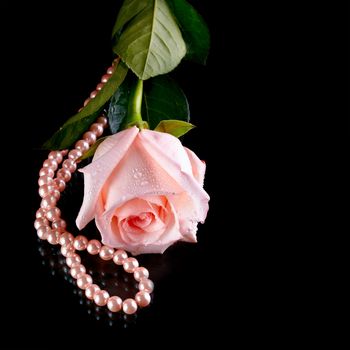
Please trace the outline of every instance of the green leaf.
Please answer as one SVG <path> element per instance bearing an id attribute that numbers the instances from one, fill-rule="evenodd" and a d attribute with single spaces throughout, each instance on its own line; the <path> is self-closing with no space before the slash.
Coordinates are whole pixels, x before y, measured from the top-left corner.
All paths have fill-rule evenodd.
<path id="1" fill-rule="evenodd" d="M 168 133 L 176 137 L 180 137 L 182 136 L 195 127 L 193 124 L 184 121 L 178 120 L 162 120 L 157 126 L 154 130 L 157 131 L 161 132 Z"/>
<path id="2" fill-rule="evenodd" d="M 129 99 L 132 85 L 135 79 L 134 75 L 129 73 L 123 82 L 112 97 L 110 101 L 108 112 L 108 117 L 110 130 L 114 134 L 118 132 L 122 125 L 128 110 Z"/>
<path id="3" fill-rule="evenodd" d="M 161 76 L 151 79 L 144 84 L 144 92 L 142 110 L 142 118 L 147 121 L 151 129 L 154 129 L 162 120 L 171 119 L 189 121 L 190 112 L 187 100 L 185 95 L 179 86 L 175 82 L 174 80 L 167 76 Z"/>
<path id="4" fill-rule="evenodd" d="M 208 28 L 202 16 L 196 11 L 194 7 L 185 0 L 167 0 L 168 3 L 179 24 L 183 37 L 186 43 L 187 49 L 186 58 L 201 64 L 205 64 L 207 59 L 210 45 L 210 36 Z"/>
<path id="5" fill-rule="evenodd" d="M 119 13 L 113 33 L 116 34 L 121 30 L 123 30 L 116 44 L 113 48 L 114 52 L 119 55 L 128 66 L 140 79 L 145 80 L 151 77 L 166 73 L 174 69 L 180 62 L 186 53 L 186 45 L 184 41 L 178 25 L 165 0 L 125 0 Z"/>
<path id="6" fill-rule="evenodd" d="M 80 156 L 80 160 L 83 160 L 92 157 L 95 153 L 95 152 L 98 147 L 103 141 L 109 137 L 110 136 L 104 136 L 106 137 L 99 138 L 91 147 L 81 158 Z"/>
<path id="7" fill-rule="evenodd" d="M 74 142 L 78 140 L 82 133 L 86 131 L 91 123 L 97 118 L 103 107 L 122 83 L 127 73 L 128 69 L 123 62 L 119 62 L 112 76 L 99 92 L 96 97 L 89 102 L 83 109 L 68 120 L 43 146 L 44 149 L 64 149 L 70 147 Z"/>
<path id="8" fill-rule="evenodd" d="M 112 31 L 112 38 L 116 36 L 123 28 L 126 24 L 143 10 L 144 10 L 148 3 L 148 1 L 130 0 L 125 0 L 122 7 L 119 12 L 118 15 L 116 22 Z"/>

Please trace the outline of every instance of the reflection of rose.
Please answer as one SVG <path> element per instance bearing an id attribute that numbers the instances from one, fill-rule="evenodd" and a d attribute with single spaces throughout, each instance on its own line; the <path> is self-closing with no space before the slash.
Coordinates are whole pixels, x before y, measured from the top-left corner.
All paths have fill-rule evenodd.
<path id="1" fill-rule="evenodd" d="M 98 148 L 91 164 L 81 170 L 84 174 L 85 186 L 83 203 L 76 221 L 78 228 L 81 229 L 95 217 L 96 224 L 102 236 L 103 243 L 112 247 L 125 249 L 135 254 L 146 253 L 162 253 L 174 242 L 180 240 L 191 242 L 196 242 L 197 223 L 205 220 L 208 209 L 209 196 L 203 189 L 205 166 L 193 152 L 183 147 L 178 139 L 168 134 L 147 130 L 142 130 L 132 127 L 107 138 Z"/>

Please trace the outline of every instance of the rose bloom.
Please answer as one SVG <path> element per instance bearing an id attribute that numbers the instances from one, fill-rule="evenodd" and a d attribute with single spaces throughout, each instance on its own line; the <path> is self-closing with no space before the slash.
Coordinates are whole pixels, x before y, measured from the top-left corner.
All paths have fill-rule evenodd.
<path id="1" fill-rule="evenodd" d="M 190 242 L 196 242 L 197 222 L 204 222 L 207 214 L 209 197 L 203 188 L 205 165 L 192 151 L 182 146 L 181 142 L 175 137 L 169 134 L 148 130 L 140 130 L 136 127 L 132 127 L 109 137 L 99 145 L 94 156 L 92 163 L 80 170 L 84 175 L 84 196 L 83 203 L 76 221 L 77 227 L 81 230 L 94 218 L 102 237 L 102 242 L 111 247 L 124 249 L 134 254 L 147 253 L 163 253 L 170 245 L 179 240 Z"/>

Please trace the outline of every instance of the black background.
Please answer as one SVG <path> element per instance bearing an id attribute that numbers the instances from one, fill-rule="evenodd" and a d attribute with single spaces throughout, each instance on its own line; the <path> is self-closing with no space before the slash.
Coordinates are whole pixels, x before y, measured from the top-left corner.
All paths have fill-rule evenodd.
<path id="1" fill-rule="evenodd" d="M 212 46 L 206 67 L 184 61 L 173 74 L 187 95 L 190 105 L 192 121 L 198 127 L 184 138 L 184 144 L 192 149 L 207 162 L 206 189 L 211 197 L 209 214 L 206 223 L 198 228 L 198 245 L 178 244 L 162 255 L 142 258 L 146 266 L 154 273 L 155 289 L 153 305 L 135 318 L 115 320 L 111 325 L 109 316 L 79 303 L 80 299 L 58 265 L 57 249 L 38 242 L 33 226 L 35 212 L 39 204 L 37 189 L 37 173 L 46 154 L 39 150 L 41 144 L 77 109 L 92 90 L 111 61 L 110 35 L 121 1 L 87 2 L 57 1 L 17 5 L 1 2 L 1 11 L 4 40 L 4 106 L 3 131 L 10 139 L 3 160 L 6 167 L 6 184 L 9 188 L 8 207 L 5 211 L 4 250 L 5 289 L 3 309 L 8 337 L 3 339 L 13 346 L 48 348 L 66 345 L 119 345 L 125 339 L 131 346 L 140 343 L 167 346 L 167 342 L 207 339 L 214 339 L 219 343 L 229 335 L 232 342 L 243 341 L 247 344 L 265 338 L 273 341 L 277 327 L 281 333 L 279 298 L 282 287 L 273 288 L 272 280 L 271 235 L 265 233 L 276 228 L 267 198 L 271 190 L 271 177 L 277 181 L 278 174 L 269 174 L 269 152 L 272 119 L 266 116 L 276 112 L 270 105 L 272 91 L 267 79 L 272 72 L 266 62 L 277 57 L 266 57 L 269 50 L 266 35 L 270 24 L 261 20 L 258 8 L 252 9 L 236 6 L 226 13 L 210 1 L 191 1 L 208 22 L 212 38 Z M 79 190 L 71 189 L 64 200 L 70 228 L 81 199 Z M 260 34 L 260 26 L 264 26 L 265 34 Z M 77 178 L 75 183 L 81 187 L 81 180 Z"/>

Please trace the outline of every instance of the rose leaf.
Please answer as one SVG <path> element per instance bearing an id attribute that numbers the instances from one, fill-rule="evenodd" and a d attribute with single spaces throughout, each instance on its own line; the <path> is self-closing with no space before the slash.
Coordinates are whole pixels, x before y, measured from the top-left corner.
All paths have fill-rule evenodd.
<path id="1" fill-rule="evenodd" d="M 170 10 L 166 0 L 125 0 L 119 12 L 115 26 L 112 33 L 118 37 L 113 47 L 113 51 L 118 54 L 131 70 L 137 75 L 139 79 L 145 80 L 158 75 L 167 73 L 174 69 L 180 62 L 186 53 L 186 46 L 175 18 Z"/>
<path id="2" fill-rule="evenodd" d="M 108 81 L 95 97 L 79 112 L 69 119 L 43 146 L 43 148 L 52 150 L 57 149 L 64 149 L 69 147 L 87 130 L 90 125 L 98 116 L 104 106 L 122 83 L 127 73 L 128 69 L 126 65 L 122 62 L 119 62 L 114 72 Z"/>

